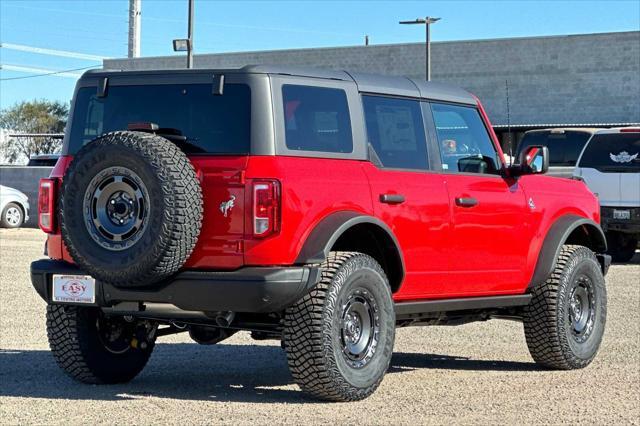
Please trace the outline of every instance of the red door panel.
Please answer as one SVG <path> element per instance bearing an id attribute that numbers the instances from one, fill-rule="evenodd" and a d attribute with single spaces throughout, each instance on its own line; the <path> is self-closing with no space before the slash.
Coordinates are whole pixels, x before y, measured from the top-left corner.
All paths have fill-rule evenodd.
<path id="1" fill-rule="evenodd" d="M 451 261 L 452 282 L 460 295 L 484 295 L 506 293 L 511 293 L 521 290 L 530 239 L 528 221 L 530 211 L 522 189 L 516 180 L 507 180 L 497 176 L 462 174 L 450 174 L 445 177 L 451 203 L 453 225 L 451 246 L 453 250 Z"/>
<path id="2" fill-rule="evenodd" d="M 390 226 L 399 242 L 405 261 L 405 279 L 399 292 L 393 296 L 397 300 L 419 299 L 439 294 L 447 289 L 449 282 L 449 247 L 450 235 L 448 195 L 442 175 L 433 173 L 378 169 L 370 163 L 365 163 L 363 167 L 370 182 L 375 215 Z M 385 195 L 401 195 L 405 201 L 398 204 L 382 202 L 380 196 Z"/>

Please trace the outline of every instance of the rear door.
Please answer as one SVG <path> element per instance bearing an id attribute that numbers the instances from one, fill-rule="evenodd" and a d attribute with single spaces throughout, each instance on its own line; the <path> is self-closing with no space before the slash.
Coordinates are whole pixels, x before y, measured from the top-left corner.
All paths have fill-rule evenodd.
<path id="1" fill-rule="evenodd" d="M 368 139 L 375 154 L 372 163 L 364 163 L 363 167 L 370 182 L 375 214 L 391 227 L 402 249 L 406 272 L 401 291 L 395 295 L 396 300 L 419 299 L 445 292 L 448 284 L 450 223 L 448 196 L 442 175 L 430 171 L 430 161 L 427 148 L 422 106 L 419 100 L 369 95 L 363 95 L 363 103 Z"/>
<path id="2" fill-rule="evenodd" d="M 449 197 L 453 225 L 451 243 L 453 250 L 450 261 L 452 289 L 458 296 L 478 296 L 491 294 L 512 293 L 522 288 L 526 258 L 532 231 L 528 225 L 530 212 L 533 207 L 529 207 L 524 193 L 517 180 L 503 178 L 501 174 L 503 163 L 478 110 L 474 107 L 440 103 L 432 103 L 433 122 L 440 150 L 440 157 Z"/>

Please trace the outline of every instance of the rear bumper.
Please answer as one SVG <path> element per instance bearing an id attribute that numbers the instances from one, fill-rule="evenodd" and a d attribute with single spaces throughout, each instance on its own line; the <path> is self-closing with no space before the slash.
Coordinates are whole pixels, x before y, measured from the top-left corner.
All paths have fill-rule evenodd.
<path id="1" fill-rule="evenodd" d="M 96 283 L 96 306 L 107 308 L 125 302 L 170 304 L 184 311 L 217 312 L 227 311 L 257 313 L 279 312 L 290 306 L 307 293 L 318 281 L 320 269 L 314 266 L 297 266 L 295 267 L 248 267 L 229 272 L 183 271 L 166 281 L 149 288 L 122 288 L 98 281 Z M 52 303 L 52 278 L 53 274 L 80 275 L 85 273 L 75 266 L 63 261 L 45 259 L 36 261 L 31 264 L 31 281 L 38 294 L 48 303 Z"/>
<path id="2" fill-rule="evenodd" d="M 632 234 L 640 234 L 640 207 L 613 207 L 603 206 L 601 209 L 601 226 L 605 232 L 613 231 Z M 618 219 L 613 217 L 615 210 L 624 210 L 629 211 L 630 219 Z"/>

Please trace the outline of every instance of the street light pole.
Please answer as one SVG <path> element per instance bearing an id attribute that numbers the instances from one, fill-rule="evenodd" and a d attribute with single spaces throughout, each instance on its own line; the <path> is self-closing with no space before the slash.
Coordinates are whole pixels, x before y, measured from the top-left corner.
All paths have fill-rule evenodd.
<path id="1" fill-rule="evenodd" d="M 194 6 L 194 0 L 188 0 L 188 39 L 187 62 L 187 68 L 193 68 L 193 28 Z"/>
<path id="2" fill-rule="evenodd" d="M 419 18 L 415 20 L 411 21 L 399 21 L 400 24 L 425 24 L 425 34 L 426 38 L 425 43 L 425 70 L 426 80 L 430 82 L 431 76 L 430 45 L 431 44 L 430 29 L 430 25 L 440 20 L 441 18 L 430 17 L 428 16 L 424 18 Z"/>

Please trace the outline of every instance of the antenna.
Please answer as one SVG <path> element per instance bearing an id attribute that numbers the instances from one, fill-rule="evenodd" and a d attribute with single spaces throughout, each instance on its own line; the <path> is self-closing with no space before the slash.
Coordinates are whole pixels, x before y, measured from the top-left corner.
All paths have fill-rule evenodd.
<path id="1" fill-rule="evenodd" d="M 510 112 L 509 95 L 509 91 L 508 78 L 506 81 L 505 79 L 506 97 L 507 122 L 508 137 L 507 141 L 509 158 L 509 166 L 513 166 L 513 151 L 511 134 L 510 119 Z"/>

